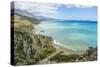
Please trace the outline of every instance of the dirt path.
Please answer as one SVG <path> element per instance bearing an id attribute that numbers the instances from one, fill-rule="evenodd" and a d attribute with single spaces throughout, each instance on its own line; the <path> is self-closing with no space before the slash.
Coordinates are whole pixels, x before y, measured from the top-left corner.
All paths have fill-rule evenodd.
<path id="1" fill-rule="evenodd" d="M 42 64 L 48 62 L 49 59 L 54 56 L 57 55 L 57 54 L 62 52 L 64 50 L 58 50 L 58 51 L 52 54 L 39 62 L 39 64 Z"/>

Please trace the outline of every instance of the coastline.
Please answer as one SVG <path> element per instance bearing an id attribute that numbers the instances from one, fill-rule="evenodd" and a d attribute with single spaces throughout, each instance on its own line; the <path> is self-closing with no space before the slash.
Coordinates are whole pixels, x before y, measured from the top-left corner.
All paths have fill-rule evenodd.
<path id="1" fill-rule="evenodd" d="M 63 49 L 63 50 L 65 54 L 81 54 L 85 52 L 86 51 L 78 51 L 71 49 L 65 47 L 65 46 L 58 42 L 54 39 L 53 40 L 54 45 L 57 50 L 62 49 Z"/>
<path id="2" fill-rule="evenodd" d="M 71 49 L 66 47 L 62 44 L 58 42 L 53 38 L 53 45 L 57 50 L 62 49 L 63 49 L 64 53 L 67 54 L 81 54 L 85 52 L 83 51 L 79 51 Z M 35 25 L 35 30 L 32 31 L 34 31 L 34 35 L 35 33 L 36 35 L 40 33 L 37 31 L 37 27 Z"/>
<path id="3" fill-rule="evenodd" d="M 81 54 L 85 52 L 83 51 L 79 51 L 65 47 L 64 45 L 58 42 L 53 38 L 53 45 L 57 50 L 62 49 L 63 49 L 64 53 L 67 54 Z M 35 27 L 34 25 L 35 30 L 33 30 L 34 34 L 36 34 L 36 35 L 40 33 L 37 31 L 38 26 L 37 28 L 37 24 Z"/>

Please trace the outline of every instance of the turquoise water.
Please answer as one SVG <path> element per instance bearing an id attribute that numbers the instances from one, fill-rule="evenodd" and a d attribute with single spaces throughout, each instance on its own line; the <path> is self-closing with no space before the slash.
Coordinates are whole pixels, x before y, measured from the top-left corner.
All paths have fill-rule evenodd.
<path id="1" fill-rule="evenodd" d="M 97 22 L 93 22 L 85 21 L 84 22 L 80 21 L 72 22 L 74 21 L 44 21 L 37 25 L 37 32 L 40 34 L 53 37 L 55 40 L 63 45 L 67 48 L 75 50 L 82 50 L 86 49 L 91 46 L 93 47 L 97 46 Z"/>

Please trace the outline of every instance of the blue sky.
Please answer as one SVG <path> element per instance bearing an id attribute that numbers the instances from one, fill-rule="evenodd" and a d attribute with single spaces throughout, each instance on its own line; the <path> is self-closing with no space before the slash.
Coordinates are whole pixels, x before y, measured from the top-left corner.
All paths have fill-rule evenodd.
<path id="1" fill-rule="evenodd" d="M 58 4 L 44 3 L 30 2 L 16 1 L 15 2 L 15 9 L 27 10 L 29 12 L 36 16 L 43 16 L 51 18 L 61 19 L 72 20 L 97 20 L 97 7 L 95 6 L 79 5 L 75 5 L 67 4 Z"/>
<path id="2" fill-rule="evenodd" d="M 76 20 L 96 20 L 97 18 L 97 8 L 95 6 L 89 7 L 71 7 L 69 8 L 63 5 L 57 10 L 59 11 L 59 15 L 63 18 L 65 19 L 69 19 L 73 20 L 71 19 Z"/>
<path id="3" fill-rule="evenodd" d="M 97 8 L 95 6 L 91 7 L 72 7 L 68 8 L 68 6 L 66 9 L 66 6 L 62 5 L 58 10 L 61 17 L 66 19 L 70 19 L 73 20 L 71 19 L 76 20 L 96 20 L 97 18 L 97 13 L 96 15 L 97 11 Z"/>

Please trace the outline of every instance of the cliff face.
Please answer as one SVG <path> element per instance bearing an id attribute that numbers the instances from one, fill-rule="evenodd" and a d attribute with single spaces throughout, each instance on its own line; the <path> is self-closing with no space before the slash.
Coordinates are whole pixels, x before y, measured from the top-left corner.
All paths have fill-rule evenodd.
<path id="1" fill-rule="evenodd" d="M 53 39 L 50 37 L 45 36 L 37 34 L 32 34 L 36 32 L 32 31 L 35 30 L 34 27 L 35 25 L 39 23 L 38 21 L 32 18 L 32 19 L 28 17 L 24 16 L 22 16 L 17 14 L 11 17 L 12 18 L 11 21 L 11 28 L 14 28 L 14 44 L 10 45 L 13 46 L 14 46 L 14 65 L 25 65 L 32 64 L 36 64 L 42 59 L 46 57 L 55 51 L 55 48 L 53 46 Z"/>

